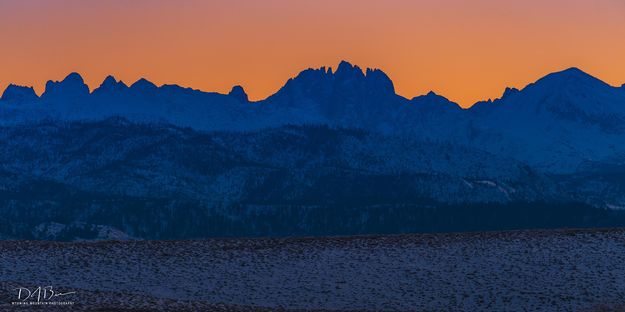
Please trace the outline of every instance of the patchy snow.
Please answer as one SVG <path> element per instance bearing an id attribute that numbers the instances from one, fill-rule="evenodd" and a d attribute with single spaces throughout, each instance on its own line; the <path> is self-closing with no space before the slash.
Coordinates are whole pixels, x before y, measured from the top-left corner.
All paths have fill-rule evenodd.
<path id="1" fill-rule="evenodd" d="M 625 206 L 610 204 L 605 205 L 610 209 L 615 210 L 625 210 Z"/>
<path id="2" fill-rule="evenodd" d="M 196 241 L 145 241 L 78 243 L 61 243 L 18 241 L 0 241 L 0 282 L 27 285 L 49 284 L 87 294 L 99 293 L 97 301 L 88 295 L 76 307 L 120 303 L 135 308 L 153 305 L 163 309 L 195 304 L 208 306 L 220 303 L 235 306 L 298 309 L 472 311 L 572 311 L 593 309 L 603 304 L 625 304 L 625 230 L 565 230 L 561 231 L 534 231 L 338 238 L 266 239 L 219 239 Z"/>
<path id="3" fill-rule="evenodd" d="M 492 187 L 497 187 L 497 184 L 495 182 L 486 180 L 480 180 L 482 181 L 477 181 L 475 182 L 481 184 L 486 185 Z"/>
<path id="4" fill-rule="evenodd" d="M 100 240 L 119 240 L 117 241 L 136 239 L 121 230 L 105 225 L 95 225 L 82 222 L 74 222 L 68 225 L 54 222 L 47 222 L 37 225 L 33 230 L 33 236 L 41 239 L 50 240 L 62 240 L 66 239 L 75 240 L 87 240 L 91 241 Z M 69 233 L 78 231 L 90 233 L 87 238 L 81 238 L 81 235 L 69 234 Z"/>

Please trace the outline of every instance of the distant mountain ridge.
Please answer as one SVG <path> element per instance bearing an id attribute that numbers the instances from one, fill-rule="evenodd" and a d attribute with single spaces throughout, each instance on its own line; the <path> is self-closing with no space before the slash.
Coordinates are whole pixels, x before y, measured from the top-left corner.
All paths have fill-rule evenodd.
<path id="1" fill-rule="evenodd" d="M 514 227 L 625 225 L 625 173 L 625 87 L 613 87 L 576 68 L 550 74 L 521 89 L 507 88 L 500 99 L 479 102 L 466 110 L 434 92 L 408 99 L 396 94 L 392 80 L 382 70 L 366 69 L 342 61 L 337 68 L 306 69 L 290 80 L 273 95 L 261 101 L 251 102 L 242 87 L 235 85 L 228 94 L 211 93 L 173 85 L 157 86 L 143 78 L 129 86 L 109 75 L 93 92 L 76 72 L 59 81 L 50 81 L 40 97 L 30 87 L 9 85 L 0 100 L 0 211 L 6 219 L 0 222 L 0 237 L 41 238 L 52 227 L 70 240 L 74 232 L 98 238 L 103 233 L 142 238 L 187 238 L 208 235 L 293 235 L 454 230 L 499 229 L 502 223 Z"/>
<path id="2" fill-rule="evenodd" d="M 339 81 L 365 79 L 368 81 L 367 87 L 372 87 L 371 91 L 378 89 L 383 90 L 387 93 L 395 93 L 393 82 L 382 70 L 378 69 L 366 68 L 365 72 L 357 65 L 353 65 L 346 61 L 341 61 L 338 66 L 336 71 L 333 72 L 332 68 L 322 67 L 318 69 L 310 68 L 301 72 L 294 78 L 289 79 L 285 85 L 275 94 L 268 97 L 271 98 L 284 89 L 293 81 L 297 80 L 304 81 L 304 83 L 312 83 L 310 77 L 316 75 L 313 73 L 321 73 L 327 77 L 335 78 Z M 49 80 L 41 96 L 42 98 L 48 93 L 52 92 L 60 86 L 66 88 L 65 96 L 69 96 L 72 91 L 67 89 L 75 88 L 77 93 L 89 93 L 89 87 L 85 83 L 81 75 L 77 72 L 73 72 L 60 81 L 55 81 Z M 577 80 L 594 80 L 596 84 L 601 84 L 605 86 L 611 86 L 575 67 L 572 67 L 560 72 L 551 73 L 540 79 L 536 83 L 549 80 L 558 79 L 557 77 L 580 78 Z M 104 90 L 113 91 L 112 89 L 119 91 L 129 88 L 123 81 L 119 81 L 113 76 L 109 74 L 99 86 L 92 89 L 91 93 L 97 93 Z M 154 90 L 160 88 L 145 78 L 141 78 L 131 85 L 138 89 L 149 90 Z M 18 88 L 32 89 L 32 87 L 20 86 L 11 83 L 5 90 L 0 99 L 6 102 L 13 102 L 11 92 Z M 198 91 L 194 89 L 181 87 L 177 85 L 162 85 L 161 87 L 167 86 L 178 87 L 184 89 L 197 91 L 202 93 L 219 94 L 215 92 Z M 520 91 L 513 87 L 507 87 L 502 97 L 504 99 L 509 92 L 513 92 Z M 232 87 L 237 93 L 241 92 L 247 97 L 242 87 L 237 85 Z M 470 109 L 475 105 L 483 102 L 478 102 L 465 109 Z M 32 93 L 35 97 L 40 97 L 33 90 Z M 449 102 L 460 108 L 459 104 Z M 625 89 L 625 83 L 620 86 Z M 262 102 L 268 99 L 264 99 L 256 102 Z M 431 91 L 428 95 L 435 94 Z M 502 98 L 488 101 L 496 101 Z M 414 97 L 419 98 L 426 95 Z"/>
<path id="3" fill-rule="evenodd" d="M 49 81 L 41 97 L 37 97 L 32 89 L 10 85 L 0 99 L 0 122 L 5 124 L 31 122 L 48 118 L 63 120 L 102 120 L 115 116 L 124 117 L 131 121 L 167 123 L 204 131 L 252 131 L 286 125 L 326 125 L 365 130 L 388 134 L 400 134 L 428 140 L 443 141 L 470 146 L 494 153 L 509 156 L 550 171 L 572 172 L 583 162 L 622 158 L 625 154 L 625 146 L 616 143 L 625 138 L 625 92 L 575 68 L 547 75 L 522 89 L 507 88 L 502 97 L 493 101 L 477 103 L 468 109 L 464 109 L 443 97 L 433 93 L 408 99 L 396 94 L 392 80 L 381 70 L 369 69 L 364 70 L 343 60 L 334 72 L 331 68 L 307 69 L 287 81 L 283 87 L 265 100 L 250 102 L 242 87 L 236 85 L 229 94 L 204 92 L 174 85 L 157 86 L 143 78 L 129 86 L 109 75 L 92 93 L 78 73 L 72 73 L 60 82 Z"/>

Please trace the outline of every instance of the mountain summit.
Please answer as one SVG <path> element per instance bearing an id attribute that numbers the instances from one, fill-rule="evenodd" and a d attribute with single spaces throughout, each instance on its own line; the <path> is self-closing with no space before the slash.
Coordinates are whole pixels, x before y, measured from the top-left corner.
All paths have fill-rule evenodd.
<path id="1" fill-rule="evenodd" d="M 69 74 L 66 78 L 61 81 L 48 81 L 46 84 L 45 90 L 41 97 L 44 99 L 52 99 L 71 98 L 88 96 L 90 91 L 88 86 L 84 82 L 83 78 L 76 72 Z"/>
<path id="2" fill-rule="evenodd" d="M 39 99 L 39 98 L 32 87 L 18 86 L 19 85 L 10 84 L 5 90 L 0 98 L 0 101 L 7 103 L 19 104 L 28 103 L 34 102 Z"/>
<path id="3" fill-rule="evenodd" d="M 248 96 L 244 90 L 243 87 L 236 85 L 238 86 L 234 86 L 228 95 L 236 99 L 240 102 L 242 103 L 246 103 L 249 102 Z"/>
<path id="4" fill-rule="evenodd" d="M 616 131 L 623 128 L 623 122 L 625 122 L 625 99 L 619 90 L 577 68 L 570 68 L 566 70 L 550 74 L 529 85 L 521 91 L 514 91 L 512 97 L 510 92 L 506 92 L 500 102 L 500 110 L 514 116 L 517 120 L 522 116 L 533 116 L 553 125 L 552 121 L 548 119 L 547 114 L 557 119 L 580 124 L 580 126 L 596 126 L 607 131 Z"/>
<path id="5" fill-rule="evenodd" d="M 96 88 L 93 92 L 94 95 L 101 94 L 107 94 L 111 95 L 117 93 L 121 93 L 129 88 L 125 83 L 121 81 L 117 81 L 113 76 L 109 75 L 105 79 L 98 88 Z"/>
<path id="6" fill-rule="evenodd" d="M 133 90 L 140 91 L 152 91 L 157 89 L 158 87 L 153 83 L 144 78 L 141 78 L 134 83 L 129 87 Z"/>
<path id="7" fill-rule="evenodd" d="M 610 87 L 608 84 L 589 74 L 575 67 L 572 67 L 565 70 L 549 74 L 538 80 L 535 84 L 553 88 L 559 87 L 560 88 L 575 88 L 583 86 L 586 87 L 601 88 Z"/>

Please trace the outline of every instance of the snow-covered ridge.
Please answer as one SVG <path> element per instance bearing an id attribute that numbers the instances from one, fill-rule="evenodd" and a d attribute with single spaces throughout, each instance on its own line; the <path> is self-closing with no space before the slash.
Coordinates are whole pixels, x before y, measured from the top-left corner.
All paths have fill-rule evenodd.
<path id="1" fill-rule="evenodd" d="M 401 134 L 425 140 L 442 141 L 475 148 L 508 157 L 512 157 L 546 171 L 557 172 L 573 172 L 583 162 L 616 159 L 625 157 L 625 145 L 618 143 L 625 141 L 625 93 L 622 88 L 613 87 L 576 68 L 550 74 L 522 89 L 507 88 L 500 99 L 478 103 L 469 109 L 462 109 L 456 104 L 432 92 L 409 100 L 396 94 L 391 80 L 382 70 L 370 69 L 364 70 L 343 60 L 335 71 L 330 68 L 306 69 L 290 80 L 275 94 L 262 101 L 249 102 L 243 87 L 237 86 L 228 94 L 211 93 L 173 85 L 157 86 L 143 78 L 129 86 L 109 75 L 92 93 L 79 74 L 73 72 L 60 82 L 49 81 L 42 96 L 38 97 L 31 88 L 10 85 L 0 98 L 0 123 L 5 125 L 32 122 L 44 119 L 99 121 L 118 115 L 133 122 L 164 123 L 206 131 L 254 131 L 286 125 L 306 125 L 317 124 L 359 129 L 386 134 Z"/>

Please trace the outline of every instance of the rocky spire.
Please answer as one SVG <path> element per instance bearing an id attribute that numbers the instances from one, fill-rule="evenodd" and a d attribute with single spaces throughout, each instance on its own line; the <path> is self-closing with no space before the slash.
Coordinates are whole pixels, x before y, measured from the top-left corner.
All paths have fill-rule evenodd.
<path id="1" fill-rule="evenodd" d="M 236 99 L 240 102 L 242 103 L 246 103 L 249 102 L 248 96 L 244 90 L 242 86 L 236 85 L 238 86 L 234 86 L 228 95 Z"/>

